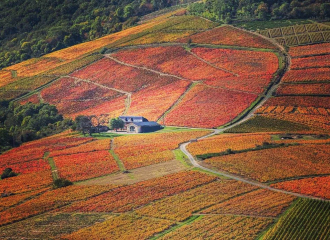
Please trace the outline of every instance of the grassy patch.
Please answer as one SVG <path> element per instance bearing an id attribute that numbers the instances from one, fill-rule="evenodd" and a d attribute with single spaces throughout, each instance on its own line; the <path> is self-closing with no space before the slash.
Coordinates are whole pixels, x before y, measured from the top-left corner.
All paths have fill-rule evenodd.
<path id="1" fill-rule="evenodd" d="M 223 176 L 220 172 L 219 174 L 206 170 L 199 168 L 195 167 L 191 170 L 200 172 L 210 175 L 223 179 L 230 179 L 230 178 Z"/>
<path id="2" fill-rule="evenodd" d="M 175 149 L 174 151 L 173 149 L 173 152 L 175 156 L 175 158 L 185 165 L 187 167 L 191 167 L 192 165 L 189 160 L 187 156 L 179 149 Z"/>
<path id="3" fill-rule="evenodd" d="M 110 133 L 106 132 L 101 132 L 103 133 L 92 133 L 91 136 L 97 139 L 115 138 L 116 137 L 125 136 L 124 134 L 109 132 Z"/>
<path id="4" fill-rule="evenodd" d="M 195 129 L 181 127 L 167 126 L 164 127 L 164 128 L 156 132 L 157 133 L 175 132 L 193 131 L 197 131 L 206 130 L 204 129 L 197 129 L 193 128 Z M 161 125 L 161 122 L 160 123 Z"/>
<path id="5" fill-rule="evenodd" d="M 248 30 L 255 30 L 253 31 L 259 30 L 275 28 L 284 27 L 300 24 L 310 24 L 311 22 L 310 20 L 302 19 L 288 19 L 287 20 L 283 20 L 263 21 L 254 21 L 246 22 L 234 23 L 234 26 L 244 28 Z"/>
<path id="6" fill-rule="evenodd" d="M 126 169 L 123 163 L 118 156 L 114 151 L 115 150 L 111 150 L 109 151 L 110 153 L 114 158 L 117 163 L 118 166 L 121 172 L 122 170 L 123 172 L 127 170 Z"/>

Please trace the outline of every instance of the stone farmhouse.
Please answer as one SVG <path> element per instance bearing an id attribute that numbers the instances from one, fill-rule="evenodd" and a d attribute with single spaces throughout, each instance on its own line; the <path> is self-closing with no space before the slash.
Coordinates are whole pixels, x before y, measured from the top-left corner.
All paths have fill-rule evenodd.
<path id="1" fill-rule="evenodd" d="M 121 116 L 119 117 L 125 124 L 124 128 L 123 130 L 128 132 L 129 133 L 140 133 L 151 132 L 159 130 L 162 128 L 158 123 L 153 121 L 149 121 L 145 118 L 141 116 Z"/>

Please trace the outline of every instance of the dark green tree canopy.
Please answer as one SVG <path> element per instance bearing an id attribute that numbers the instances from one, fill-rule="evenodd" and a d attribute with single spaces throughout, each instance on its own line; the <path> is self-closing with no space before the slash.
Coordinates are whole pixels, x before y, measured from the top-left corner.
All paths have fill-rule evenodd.
<path id="1" fill-rule="evenodd" d="M 123 128 L 124 126 L 124 122 L 119 118 L 113 118 L 112 120 L 111 118 L 109 125 L 110 129 L 113 129 L 117 131 L 119 129 Z"/>
<path id="2" fill-rule="evenodd" d="M 59 114 L 55 106 L 44 103 L 36 104 L 28 103 L 24 105 L 21 105 L 17 103 L 5 101 L 0 101 L 0 152 L 8 149 L 13 146 L 17 146 L 24 142 L 36 139 L 58 133 L 72 126 L 73 124 L 72 120 L 67 119 L 63 119 L 63 115 Z"/>
<path id="3" fill-rule="evenodd" d="M 233 20 L 262 20 L 275 19 L 298 18 L 319 18 L 324 19 L 330 17 L 330 0 L 307 0 L 303 1 L 293 0 L 205 0 L 205 1 L 192 4 L 187 8 L 193 14 L 200 15 L 216 21 L 230 22 Z"/>
<path id="4" fill-rule="evenodd" d="M 133 25 L 138 21 L 138 17 L 159 9 L 173 5 L 183 1 L 165 0 L 44 0 L 40 1 L 30 0 L 0 0 L 0 69 L 13 64 L 33 57 L 37 57 L 66 47 L 86 41 L 92 40 L 110 33 L 116 32 Z"/>
<path id="5" fill-rule="evenodd" d="M 90 118 L 86 116 L 85 116 L 80 115 L 75 118 L 75 130 L 82 132 L 83 134 L 87 133 L 91 134 L 91 130 L 92 126 L 93 126 Z"/>

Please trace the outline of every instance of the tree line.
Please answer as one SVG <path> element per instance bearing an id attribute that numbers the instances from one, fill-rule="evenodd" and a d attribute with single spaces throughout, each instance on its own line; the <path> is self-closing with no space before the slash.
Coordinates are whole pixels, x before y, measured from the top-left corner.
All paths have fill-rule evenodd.
<path id="1" fill-rule="evenodd" d="M 58 111 L 55 106 L 44 103 L 36 104 L 28 103 L 24 105 L 20 105 L 19 103 L 4 101 L 0 101 L 0 153 L 14 147 L 16 147 L 25 142 L 37 139 L 58 133 L 75 125 L 73 120 L 68 119 L 64 119 L 62 115 L 58 113 Z"/>
<path id="2" fill-rule="evenodd" d="M 135 24 L 139 19 L 139 17 L 148 13 L 174 5 L 188 1 L 186 0 L 45 0 L 41 1 L 37 0 L 0 0 L 0 69 L 33 57 L 38 57 L 51 52 L 83 42 L 95 39 L 108 34 L 123 30 Z"/>
<path id="3" fill-rule="evenodd" d="M 219 21 L 227 23 L 231 23 L 234 19 L 236 21 L 257 20 L 265 20 L 288 19 L 315 18 L 322 19 L 326 19 L 330 17 L 330 0 L 306 0 L 304 1 L 292 0 L 218 0 L 205 0 L 205 1 L 192 4 L 189 5 L 188 10 L 190 13 L 208 18 L 215 21 Z"/>

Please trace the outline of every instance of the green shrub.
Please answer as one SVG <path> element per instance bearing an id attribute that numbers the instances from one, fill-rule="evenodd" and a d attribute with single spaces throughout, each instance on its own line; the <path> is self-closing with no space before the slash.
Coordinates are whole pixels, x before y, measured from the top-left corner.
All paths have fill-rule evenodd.
<path id="1" fill-rule="evenodd" d="M 66 179 L 60 178 L 55 180 L 53 186 L 54 184 L 54 188 L 59 188 L 66 187 L 74 184 L 70 181 Z"/>
<path id="2" fill-rule="evenodd" d="M 16 176 L 18 175 L 17 173 L 13 172 L 11 168 L 6 168 L 3 172 L 1 176 L 1 179 L 3 179 Z"/>

